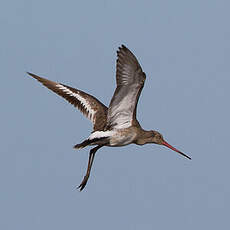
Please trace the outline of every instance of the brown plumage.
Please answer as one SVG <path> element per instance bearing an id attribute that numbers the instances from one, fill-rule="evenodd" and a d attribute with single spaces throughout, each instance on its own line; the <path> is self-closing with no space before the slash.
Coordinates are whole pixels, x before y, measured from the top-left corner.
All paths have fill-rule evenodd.
<path id="1" fill-rule="evenodd" d="M 191 158 L 167 143 L 159 132 L 153 130 L 147 131 L 142 128 L 136 118 L 136 113 L 138 101 L 145 82 L 146 76 L 133 53 L 123 45 L 122 45 L 117 52 L 116 77 L 117 86 L 108 108 L 96 98 L 82 91 L 63 84 L 54 82 L 31 73 L 27 73 L 45 86 L 64 98 L 78 109 L 93 122 L 93 131 L 89 137 L 81 143 L 74 146 L 74 148 L 79 149 L 83 148 L 89 145 L 95 145 L 97 146 L 90 150 L 87 171 L 78 189 L 83 190 L 87 183 L 90 173 L 95 155 L 98 149 L 104 146 L 124 146 L 133 143 L 139 145 L 151 143 L 163 145 L 179 153 L 190 160 Z"/>
<path id="2" fill-rule="evenodd" d="M 27 72 L 29 75 L 36 79 L 40 82 L 45 86 L 62 97 L 64 98 L 82 112 L 84 116 L 85 116 L 91 120 L 93 124 L 93 131 L 99 131 L 104 130 L 106 124 L 107 116 L 107 112 L 108 108 L 96 98 L 82 91 L 63 84 L 52 81 L 49 80 L 36 75 L 32 73 Z M 72 92 L 80 96 L 85 99 L 95 113 L 95 114 L 92 118 L 92 116 L 86 108 L 82 102 L 72 95 L 68 93 L 59 87 L 57 86 L 60 85 L 67 88 L 68 89 Z"/>

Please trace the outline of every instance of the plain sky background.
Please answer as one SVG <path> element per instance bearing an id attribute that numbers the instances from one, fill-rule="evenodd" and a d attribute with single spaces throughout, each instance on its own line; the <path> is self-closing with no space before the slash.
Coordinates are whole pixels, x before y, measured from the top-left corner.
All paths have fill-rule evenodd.
<path id="1" fill-rule="evenodd" d="M 229 148 L 230 86 L 230 2 L 222 0 L 200 0 L 186 1 L 182 0 L 130 1 L 85 1 L 13 0 L 0 2 L 0 98 L 1 102 L 0 137 L 1 142 L 0 167 L 1 194 L 0 199 L 0 229 L 8 230 L 15 229 L 32 230 L 49 229 L 142 229 L 147 230 L 160 229 L 229 229 L 230 225 L 230 152 Z M 91 123 L 72 106 L 36 81 L 24 73 L 29 71 L 85 91 L 95 96 L 104 103 L 108 104 L 115 88 L 115 72 L 116 50 L 121 44 L 125 44 L 137 57 L 147 75 L 146 83 L 139 102 L 138 111 L 138 118 L 143 128 L 159 130 L 168 142 L 192 157 L 192 162 L 165 147 L 154 145 L 139 146 L 133 145 L 120 148 L 103 148 L 97 153 L 89 182 L 82 193 L 76 189 L 84 176 L 87 164 L 89 148 L 76 151 L 72 147 L 87 137 L 91 131 Z"/>

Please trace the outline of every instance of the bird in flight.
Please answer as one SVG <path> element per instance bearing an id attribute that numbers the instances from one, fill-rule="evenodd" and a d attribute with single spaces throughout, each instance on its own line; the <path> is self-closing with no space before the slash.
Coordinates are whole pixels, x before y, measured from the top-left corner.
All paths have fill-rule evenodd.
<path id="1" fill-rule="evenodd" d="M 146 76 L 141 67 L 136 57 L 129 49 L 122 45 L 117 51 L 116 74 L 116 89 L 110 102 L 109 107 L 106 106 L 93 96 L 82 91 L 63 84 L 48 80 L 32 73 L 27 73 L 32 77 L 57 94 L 64 98 L 82 112 L 86 117 L 90 119 L 93 124 L 93 130 L 89 137 L 79 144 L 74 145 L 74 149 L 80 149 L 89 146 L 96 146 L 90 150 L 87 171 L 81 183 L 78 187 L 81 192 L 86 185 L 88 180 L 96 152 L 101 148 L 105 146 L 117 147 L 132 144 L 142 145 L 151 143 L 156 144 L 163 145 L 173 150 L 187 158 L 191 159 L 189 156 L 183 153 L 166 142 L 161 134 L 157 131 L 153 130 L 147 131 L 143 129 L 136 118 L 137 103 L 145 82 Z"/>

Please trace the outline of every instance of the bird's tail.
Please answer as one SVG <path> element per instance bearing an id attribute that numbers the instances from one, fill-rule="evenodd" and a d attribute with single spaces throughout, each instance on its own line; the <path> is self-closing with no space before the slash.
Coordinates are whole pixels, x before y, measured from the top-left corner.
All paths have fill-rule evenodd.
<path id="1" fill-rule="evenodd" d="M 107 143 L 108 141 L 108 137 L 100 137 L 102 138 L 87 139 L 82 142 L 83 143 L 77 144 L 73 147 L 75 148 L 73 149 L 81 149 L 89 145 L 100 145 L 104 144 L 103 145 Z"/>
<path id="2" fill-rule="evenodd" d="M 91 144 L 92 143 L 91 140 L 87 139 L 86 140 L 79 144 L 76 144 L 74 147 L 74 149 L 81 149 Z"/>

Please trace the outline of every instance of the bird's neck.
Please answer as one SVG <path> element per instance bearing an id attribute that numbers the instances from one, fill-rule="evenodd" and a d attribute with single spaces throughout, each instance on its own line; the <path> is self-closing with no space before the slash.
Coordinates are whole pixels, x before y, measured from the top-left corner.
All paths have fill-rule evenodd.
<path id="1" fill-rule="evenodd" d="M 143 145 L 151 142 L 149 141 L 152 139 L 152 135 L 153 135 L 152 131 L 147 131 L 143 129 L 141 129 L 138 135 L 135 143 L 138 145 Z"/>

